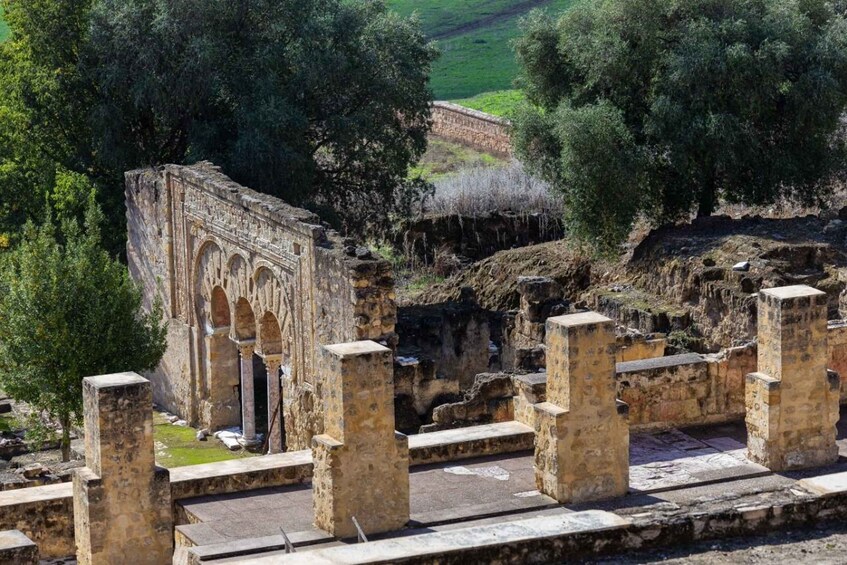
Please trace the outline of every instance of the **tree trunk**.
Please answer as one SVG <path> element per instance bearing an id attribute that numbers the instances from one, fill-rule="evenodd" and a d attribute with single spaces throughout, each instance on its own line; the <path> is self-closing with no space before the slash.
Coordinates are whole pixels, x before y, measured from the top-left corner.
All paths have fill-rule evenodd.
<path id="1" fill-rule="evenodd" d="M 62 416 L 60 419 L 60 423 L 62 427 L 62 436 L 60 445 L 62 458 L 63 463 L 70 461 L 70 416 Z"/>
<path id="2" fill-rule="evenodd" d="M 697 218 L 708 217 L 714 212 L 717 204 L 716 188 L 714 178 L 709 177 L 703 185 L 700 195 L 697 213 Z"/>

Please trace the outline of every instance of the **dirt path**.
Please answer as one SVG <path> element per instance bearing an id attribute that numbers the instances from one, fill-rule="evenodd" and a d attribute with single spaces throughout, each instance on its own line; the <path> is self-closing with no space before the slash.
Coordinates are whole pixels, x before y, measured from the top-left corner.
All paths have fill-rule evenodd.
<path id="1" fill-rule="evenodd" d="M 551 0 L 528 0 L 516 4 L 504 10 L 465 24 L 460 25 L 449 30 L 430 36 L 430 39 L 437 40 L 449 39 L 473 31 L 490 26 L 501 21 L 520 15 L 534 8 L 543 6 L 549 3 Z"/>

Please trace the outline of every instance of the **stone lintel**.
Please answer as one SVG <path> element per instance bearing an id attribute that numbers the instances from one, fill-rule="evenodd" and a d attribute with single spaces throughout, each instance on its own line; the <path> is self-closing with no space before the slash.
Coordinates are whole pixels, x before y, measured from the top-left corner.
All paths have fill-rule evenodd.
<path id="1" fill-rule="evenodd" d="M 816 296 L 825 295 L 826 293 L 807 285 L 793 285 L 774 288 L 762 289 L 760 292 L 765 295 L 781 301 Z"/>
<path id="2" fill-rule="evenodd" d="M 606 323 L 614 323 L 611 319 L 596 312 L 591 311 L 581 313 L 564 315 L 548 318 L 547 322 L 548 326 L 552 324 L 568 327 L 588 326 Z"/>
<path id="3" fill-rule="evenodd" d="M 371 340 L 365 340 L 354 342 L 337 344 L 324 346 L 324 348 L 335 356 L 343 359 L 351 357 L 389 352 L 392 350 Z"/>

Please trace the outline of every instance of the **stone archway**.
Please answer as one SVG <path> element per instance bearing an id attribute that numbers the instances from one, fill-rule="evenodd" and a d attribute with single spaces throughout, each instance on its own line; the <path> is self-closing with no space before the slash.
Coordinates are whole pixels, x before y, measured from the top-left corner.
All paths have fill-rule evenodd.
<path id="1" fill-rule="evenodd" d="M 200 396 L 199 411 L 200 422 L 211 430 L 241 425 L 241 406 L 239 398 L 239 388 L 240 384 L 238 350 L 235 343 L 230 339 L 232 316 L 230 301 L 228 297 L 226 271 L 223 251 L 216 241 L 207 241 L 201 248 L 195 267 L 196 275 L 197 316 L 202 330 L 202 353 L 203 369 L 197 384 L 197 389 Z"/>

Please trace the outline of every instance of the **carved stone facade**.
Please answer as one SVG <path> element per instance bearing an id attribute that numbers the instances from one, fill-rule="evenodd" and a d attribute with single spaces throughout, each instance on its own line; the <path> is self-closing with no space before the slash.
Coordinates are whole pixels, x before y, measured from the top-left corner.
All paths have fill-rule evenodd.
<path id="1" fill-rule="evenodd" d="M 271 428 L 269 451 L 309 448 L 311 437 L 323 431 L 321 382 L 317 377 L 315 358 L 320 345 L 369 339 L 396 346 L 393 273 L 389 264 L 359 252 L 322 224 L 316 215 L 236 184 L 208 162 L 192 166 L 172 166 L 127 172 L 128 258 L 131 275 L 142 284 L 147 307 L 160 299 L 169 323 L 168 350 L 158 369 L 148 376 L 154 385 L 154 402 L 197 425 L 213 429 L 241 424 L 246 442 L 255 442 L 255 426 L 261 419 L 264 434 Z"/>

